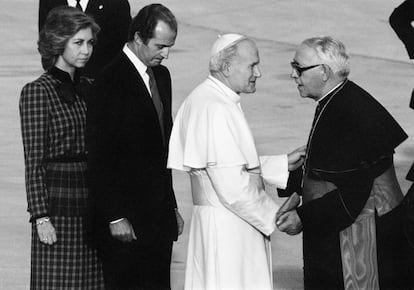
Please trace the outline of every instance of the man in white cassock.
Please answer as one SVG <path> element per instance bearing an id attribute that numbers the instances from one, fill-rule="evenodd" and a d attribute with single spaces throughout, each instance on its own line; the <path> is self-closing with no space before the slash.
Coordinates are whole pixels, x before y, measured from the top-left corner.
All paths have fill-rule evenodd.
<path id="1" fill-rule="evenodd" d="M 274 199 L 265 193 L 261 174 L 278 187 L 285 188 L 289 171 L 301 166 L 304 148 L 300 148 L 287 155 L 265 157 L 261 168 L 253 137 L 240 105 L 240 93 L 254 93 L 257 78 L 261 76 L 258 50 L 254 42 L 244 36 L 236 34 L 226 34 L 218 38 L 211 49 L 210 74 L 206 80 L 193 90 L 181 106 L 177 114 L 171 136 L 169 147 L 168 167 L 188 172 L 191 180 L 194 207 L 190 229 L 185 279 L 185 289 L 273 289 L 272 268 L 269 237 L 274 230 L 276 217 L 279 208 Z"/>

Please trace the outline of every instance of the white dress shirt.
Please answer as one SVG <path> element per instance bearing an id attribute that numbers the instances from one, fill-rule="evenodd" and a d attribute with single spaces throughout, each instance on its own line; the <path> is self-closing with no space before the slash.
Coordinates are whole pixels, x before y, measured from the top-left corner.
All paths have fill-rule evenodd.
<path id="1" fill-rule="evenodd" d="M 82 7 L 82 11 L 85 11 L 88 4 L 89 0 L 80 0 L 80 6 Z M 77 1 L 75 0 L 68 0 L 67 3 L 68 1 L 68 6 L 75 7 L 76 7 Z"/>
<path id="2" fill-rule="evenodd" d="M 149 76 L 146 71 L 147 70 L 147 66 L 136 56 L 128 46 L 128 44 L 124 44 L 123 51 L 128 58 L 132 63 L 140 75 L 144 82 L 150 95 L 151 95 L 151 92 L 149 82 Z"/>

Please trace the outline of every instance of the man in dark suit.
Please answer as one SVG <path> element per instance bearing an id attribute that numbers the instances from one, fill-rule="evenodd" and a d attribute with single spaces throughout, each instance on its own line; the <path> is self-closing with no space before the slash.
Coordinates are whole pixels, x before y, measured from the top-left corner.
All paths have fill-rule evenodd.
<path id="1" fill-rule="evenodd" d="M 389 23 L 399 38 L 403 43 L 410 59 L 414 60 L 414 28 L 412 24 L 414 20 L 414 0 L 406 0 L 393 10 L 389 18 Z M 407 262 L 411 277 L 414 275 L 414 183 L 413 183 L 407 193 L 404 202 L 405 208 L 404 217 L 404 232 L 407 238 L 408 243 L 407 248 L 408 255 Z M 406 177 L 407 180 L 414 182 L 414 163 L 410 169 Z M 414 110 L 414 91 L 413 89 L 411 96 L 409 107 Z M 414 289 L 414 281 L 411 281 L 410 289 Z"/>
<path id="2" fill-rule="evenodd" d="M 93 79 L 117 54 L 127 40 L 128 30 L 131 19 L 129 2 L 125 0 L 53 0 L 39 0 L 39 12 L 38 25 L 40 31 L 44 24 L 49 11 L 58 6 L 66 5 L 76 7 L 93 17 L 101 29 L 98 35 L 98 40 L 92 56 L 84 69 L 83 74 Z"/>
<path id="3" fill-rule="evenodd" d="M 389 22 L 391 26 L 397 35 L 404 44 L 410 59 L 414 59 L 414 29 L 411 23 L 414 21 L 414 0 L 407 0 L 402 3 L 396 8 L 394 9 L 389 18 Z"/>
<path id="4" fill-rule="evenodd" d="M 389 18 L 389 22 L 396 34 L 403 43 L 410 59 L 414 59 L 414 28 L 412 24 L 414 20 L 414 0 L 406 0 L 393 10 Z M 414 89 L 411 95 L 410 103 L 410 107 L 414 110 Z"/>
<path id="5" fill-rule="evenodd" d="M 414 274 L 414 183 L 412 183 L 411 186 L 405 196 L 404 201 L 405 210 L 404 212 L 403 219 L 404 233 L 406 237 L 407 241 L 407 267 L 409 271 L 411 278 Z M 414 163 L 410 169 L 406 177 L 407 180 L 414 182 Z M 412 278 L 409 285 L 410 289 L 414 289 L 414 282 Z"/>
<path id="6" fill-rule="evenodd" d="M 160 4 L 151 4 L 141 9 L 131 24 L 128 40 L 122 51 L 103 71 L 95 81 L 93 94 L 88 107 L 88 130 L 90 189 L 92 198 L 91 202 L 93 209 L 93 233 L 103 264 L 105 282 L 108 289 L 170 289 L 170 267 L 172 247 L 173 242 L 182 231 L 184 222 L 178 212 L 172 185 L 171 171 L 166 168 L 168 142 L 172 126 L 171 107 L 171 79 L 168 69 L 160 64 L 168 56 L 170 48 L 174 45 L 177 32 L 177 23 L 174 16 L 169 9 Z"/>

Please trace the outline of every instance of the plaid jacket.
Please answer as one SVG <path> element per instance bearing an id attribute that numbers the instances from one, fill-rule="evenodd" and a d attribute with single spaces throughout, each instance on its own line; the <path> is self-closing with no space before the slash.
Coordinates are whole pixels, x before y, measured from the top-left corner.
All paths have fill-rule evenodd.
<path id="1" fill-rule="evenodd" d="M 50 73 L 46 72 L 36 80 L 25 85 L 22 90 L 19 104 L 22 134 L 24 149 L 26 188 L 28 204 L 28 211 L 31 216 L 31 220 L 48 215 L 48 194 L 46 184 L 46 166 L 47 160 L 61 157 L 85 154 L 86 104 L 84 100 L 76 95 L 72 104 L 65 102 L 58 94 L 56 88 L 62 81 Z"/>

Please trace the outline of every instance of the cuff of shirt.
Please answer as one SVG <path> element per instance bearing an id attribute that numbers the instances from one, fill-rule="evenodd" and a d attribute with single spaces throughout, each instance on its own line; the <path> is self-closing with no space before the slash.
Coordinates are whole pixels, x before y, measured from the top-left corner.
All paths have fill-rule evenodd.
<path id="1" fill-rule="evenodd" d="M 121 218 L 110 222 L 110 224 L 115 224 L 123 220 L 125 218 Z"/>
<path id="2" fill-rule="evenodd" d="M 34 223 L 32 222 L 36 222 L 37 219 L 45 217 L 49 217 L 49 214 L 47 213 L 43 213 L 45 214 L 33 215 L 31 216 L 29 220 L 29 222 Z"/>
<path id="3" fill-rule="evenodd" d="M 288 166 L 288 157 L 285 153 L 284 155 L 264 156 L 259 157 L 261 165 L 261 174 L 264 180 L 268 185 L 276 187 L 282 189 L 286 189 L 289 175 Z"/>

